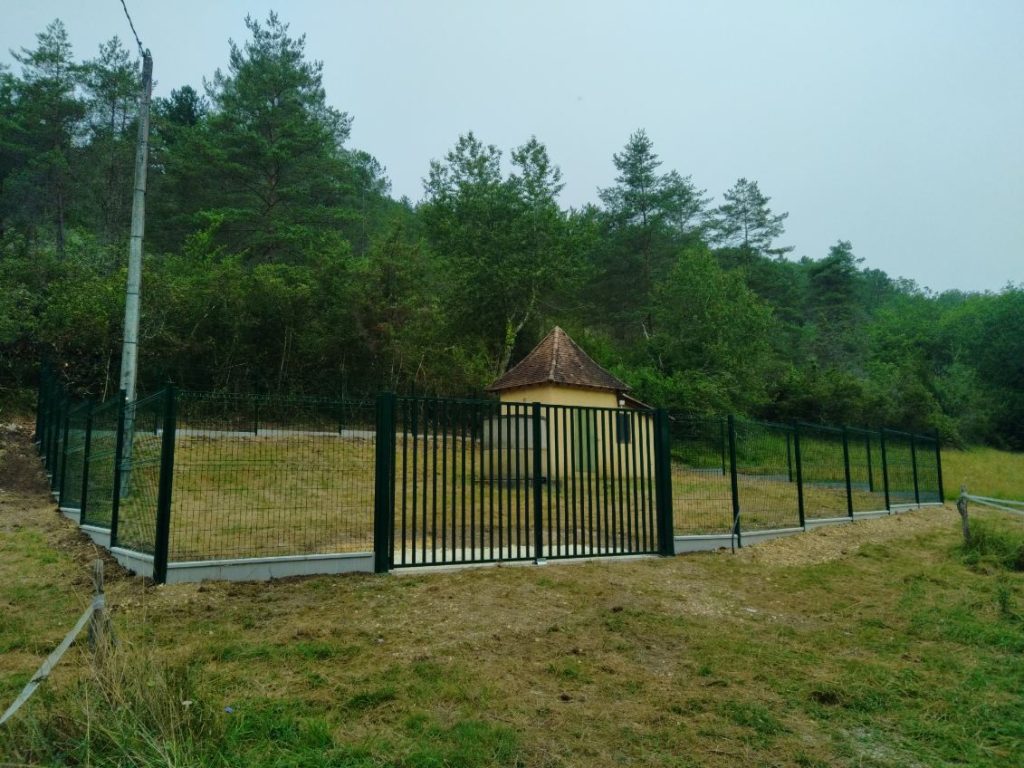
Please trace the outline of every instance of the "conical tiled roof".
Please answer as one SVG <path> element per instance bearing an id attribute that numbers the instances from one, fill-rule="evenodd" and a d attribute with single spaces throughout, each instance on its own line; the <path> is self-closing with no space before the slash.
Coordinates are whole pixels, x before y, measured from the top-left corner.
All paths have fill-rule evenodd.
<path id="1" fill-rule="evenodd" d="M 594 389 L 619 391 L 629 391 L 630 387 L 600 366 L 573 341 L 564 330 L 556 326 L 525 358 L 490 385 L 486 390 L 495 391 L 544 384 L 555 384 Z"/>

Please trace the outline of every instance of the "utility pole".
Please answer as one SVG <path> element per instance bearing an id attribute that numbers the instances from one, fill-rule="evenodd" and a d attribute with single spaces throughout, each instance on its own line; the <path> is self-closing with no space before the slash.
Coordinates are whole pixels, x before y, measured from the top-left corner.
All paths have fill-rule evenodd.
<path id="1" fill-rule="evenodd" d="M 128 403 L 136 400 L 136 383 L 143 241 L 145 220 L 145 199 L 148 162 L 149 118 L 152 86 L 152 59 L 148 49 L 143 52 L 142 84 L 140 94 L 138 130 L 128 267 L 120 383 L 120 388 L 126 391 Z"/>

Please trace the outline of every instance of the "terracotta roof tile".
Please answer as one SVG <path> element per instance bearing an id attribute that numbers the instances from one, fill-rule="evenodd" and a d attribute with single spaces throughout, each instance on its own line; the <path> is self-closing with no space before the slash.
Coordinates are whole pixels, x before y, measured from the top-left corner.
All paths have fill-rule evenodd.
<path id="1" fill-rule="evenodd" d="M 525 358 L 486 388 L 489 392 L 542 384 L 556 384 L 595 389 L 611 390 L 619 392 L 630 390 L 629 386 L 600 366 L 581 349 L 561 328 L 556 326 Z"/>

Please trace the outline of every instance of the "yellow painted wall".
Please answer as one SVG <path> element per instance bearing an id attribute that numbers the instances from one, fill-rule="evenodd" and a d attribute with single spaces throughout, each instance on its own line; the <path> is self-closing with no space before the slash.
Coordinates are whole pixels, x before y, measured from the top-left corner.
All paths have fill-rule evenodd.
<path id="1" fill-rule="evenodd" d="M 551 405 L 571 405 L 591 407 L 603 407 L 614 408 L 618 407 L 616 393 L 606 390 L 599 390 L 553 385 L 551 384 L 505 390 L 500 393 L 500 400 L 504 403 L 529 403 L 538 402 Z"/>
<path id="2" fill-rule="evenodd" d="M 648 412 L 631 409 L 619 409 L 615 392 L 546 385 L 501 392 L 501 402 L 508 404 L 529 404 L 535 402 L 555 406 L 577 406 L 582 409 L 551 408 L 542 410 L 541 460 L 543 473 L 556 479 L 582 473 L 598 474 L 607 478 L 645 476 L 653 474 L 654 458 L 653 418 Z M 500 424 L 495 420 L 485 427 L 484 444 L 502 459 L 493 461 L 494 475 L 506 479 L 525 478 L 532 475 L 532 434 L 531 411 L 528 407 L 514 411 L 506 410 Z M 631 438 L 629 443 L 618 443 L 617 432 L 619 414 L 626 414 L 630 424 Z M 483 470 L 489 472 L 492 461 Z"/>

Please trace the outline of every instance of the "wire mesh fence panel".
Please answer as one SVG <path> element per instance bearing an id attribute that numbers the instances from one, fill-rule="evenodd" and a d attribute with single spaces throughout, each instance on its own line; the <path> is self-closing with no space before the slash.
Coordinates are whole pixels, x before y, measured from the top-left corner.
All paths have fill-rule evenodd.
<path id="1" fill-rule="evenodd" d="M 372 403 L 263 396 L 241 396 L 184 391 L 178 396 L 169 560 L 176 561 L 371 551 L 373 547 L 375 444 L 374 407 Z"/>
<path id="2" fill-rule="evenodd" d="M 103 528 L 110 528 L 112 517 L 117 436 L 121 402 L 120 398 L 115 397 L 93 408 L 88 438 L 86 471 L 87 477 L 86 497 L 82 505 L 80 523 Z"/>
<path id="3" fill-rule="evenodd" d="M 116 539 L 113 543 L 117 546 L 148 554 L 155 553 L 157 506 L 162 445 L 159 425 L 163 415 L 167 396 L 166 392 L 159 392 L 144 399 L 125 405 L 125 426 L 122 453 Z"/>
<path id="4" fill-rule="evenodd" d="M 464 562 L 481 562 L 619 554 L 656 551 L 657 543 L 653 489 L 653 419 L 648 411 L 543 405 L 423 398 L 398 398 L 392 564 L 397 567 Z"/>
<path id="5" fill-rule="evenodd" d="M 796 469 L 796 446 L 793 430 L 790 426 L 737 419 L 735 423 L 736 437 L 736 466 L 740 513 L 740 526 L 742 530 L 763 530 L 796 527 L 800 525 L 799 504 Z"/>
<path id="6" fill-rule="evenodd" d="M 805 517 L 811 519 L 823 519 L 849 516 L 847 496 L 846 460 L 844 454 L 843 430 L 839 428 L 801 424 L 799 428 L 800 448 Z"/>
<path id="7" fill-rule="evenodd" d="M 885 456 L 890 506 L 916 504 L 914 459 L 911 435 L 890 430 L 884 430 Z"/>
<path id="8" fill-rule="evenodd" d="M 917 473 L 917 479 L 920 503 L 932 503 L 941 502 L 939 475 L 940 470 L 935 437 L 923 435 L 916 435 L 914 439 L 914 456 Z"/>
<path id="9" fill-rule="evenodd" d="M 90 407 L 90 403 L 82 403 L 71 410 L 68 417 L 68 425 L 60 503 L 61 507 L 69 509 L 80 509 L 84 471 L 85 449 L 85 431 Z"/>
<path id="10" fill-rule="evenodd" d="M 670 413 L 669 419 L 673 513 L 673 527 L 676 535 L 693 535 L 731 532 L 733 525 L 733 515 L 727 419 L 720 417 L 696 417 Z"/>
<path id="11" fill-rule="evenodd" d="M 879 432 L 854 428 L 848 428 L 848 437 L 853 513 L 882 511 L 886 509 L 884 479 L 882 465 L 882 456 L 881 437 Z"/>

